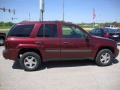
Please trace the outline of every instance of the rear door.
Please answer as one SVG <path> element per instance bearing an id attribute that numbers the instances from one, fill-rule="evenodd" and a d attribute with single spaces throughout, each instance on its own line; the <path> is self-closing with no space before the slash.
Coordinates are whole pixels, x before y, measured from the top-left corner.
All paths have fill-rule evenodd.
<path id="1" fill-rule="evenodd" d="M 36 42 L 37 46 L 38 44 L 40 48 L 39 48 L 42 53 L 42 55 L 43 59 L 48 60 L 54 60 L 55 58 L 55 60 L 59 58 L 60 58 L 60 40 L 58 36 L 58 27 L 57 23 L 46 23 L 41 25 L 39 30 L 37 34 Z"/>
<path id="2" fill-rule="evenodd" d="M 79 59 L 90 58 L 92 50 L 91 50 L 90 46 L 91 46 L 89 41 L 87 41 L 85 37 L 86 37 L 87 34 L 78 27 L 74 26 L 75 25 L 71 26 L 73 25 L 68 25 L 64 24 L 63 26 L 62 24 L 62 30 L 61 35 L 62 33 L 61 38 L 61 58 L 64 59 Z"/>

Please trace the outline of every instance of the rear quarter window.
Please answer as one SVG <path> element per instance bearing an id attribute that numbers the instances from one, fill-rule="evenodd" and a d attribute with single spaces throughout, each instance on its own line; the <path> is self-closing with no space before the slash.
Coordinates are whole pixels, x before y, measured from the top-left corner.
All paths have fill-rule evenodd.
<path id="1" fill-rule="evenodd" d="M 9 31 L 8 36 L 9 37 L 29 37 L 33 29 L 34 25 L 33 24 L 31 25 L 16 25 Z"/>

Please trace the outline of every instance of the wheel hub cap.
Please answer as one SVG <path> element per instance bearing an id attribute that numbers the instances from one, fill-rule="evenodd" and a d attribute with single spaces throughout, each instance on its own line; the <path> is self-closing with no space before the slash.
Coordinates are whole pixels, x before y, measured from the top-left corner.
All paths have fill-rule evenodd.
<path id="1" fill-rule="evenodd" d="M 32 69 L 32 68 L 36 67 L 37 63 L 37 61 L 35 57 L 32 56 L 28 56 L 24 59 L 24 63 L 25 67 Z"/>
<path id="2" fill-rule="evenodd" d="M 108 63 L 110 61 L 111 57 L 109 53 L 104 53 L 106 54 L 102 54 L 100 58 L 100 61 L 104 64 Z"/>

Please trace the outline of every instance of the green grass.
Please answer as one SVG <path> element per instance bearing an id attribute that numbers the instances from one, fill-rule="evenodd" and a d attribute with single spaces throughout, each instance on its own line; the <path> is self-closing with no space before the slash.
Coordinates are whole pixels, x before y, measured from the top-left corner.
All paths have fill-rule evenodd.
<path id="1" fill-rule="evenodd" d="M 88 32 L 92 30 L 94 28 L 83 28 L 84 30 Z"/>
<path id="2" fill-rule="evenodd" d="M 0 32 L 3 33 L 9 33 L 7 32 L 11 29 L 0 29 Z"/>
<path id="3" fill-rule="evenodd" d="M 11 26 L 0 26 L 0 32 L 3 33 L 8 33 L 9 29 L 10 31 Z"/>
<path id="4" fill-rule="evenodd" d="M 0 26 L 0 29 L 6 29 L 11 28 L 11 26 Z"/>

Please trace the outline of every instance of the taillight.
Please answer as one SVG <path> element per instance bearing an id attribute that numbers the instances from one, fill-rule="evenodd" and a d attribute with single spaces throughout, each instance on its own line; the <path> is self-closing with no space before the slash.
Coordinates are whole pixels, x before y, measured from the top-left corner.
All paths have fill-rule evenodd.
<path id="1" fill-rule="evenodd" d="M 105 37 L 109 38 L 110 36 L 110 34 L 109 33 L 105 33 L 104 36 Z"/>

